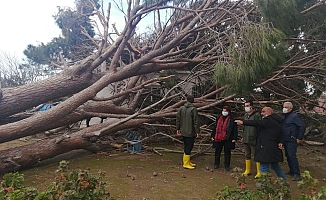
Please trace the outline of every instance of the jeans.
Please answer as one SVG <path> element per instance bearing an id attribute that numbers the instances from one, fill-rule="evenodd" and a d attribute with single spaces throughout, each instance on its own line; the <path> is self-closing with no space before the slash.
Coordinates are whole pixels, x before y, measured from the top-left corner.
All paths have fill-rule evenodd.
<path id="1" fill-rule="evenodd" d="M 269 169 L 270 167 L 274 170 L 278 177 L 282 178 L 286 181 L 287 180 L 283 171 L 280 167 L 278 163 L 276 162 L 261 162 L 260 165 L 260 169 L 261 173 L 265 173 L 269 172 Z"/>
<path id="2" fill-rule="evenodd" d="M 287 159 L 288 165 L 290 170 L 289 172 L 294 175 L 299 175 L 300 177 L 300 170 L 298 160 L 296 155 L 297 151 L 298 144 L 297 144 L 296 140 L 292 140 L 294 141 L 285 141 L 284 147 L 285 151 L 285 155 Z"/>

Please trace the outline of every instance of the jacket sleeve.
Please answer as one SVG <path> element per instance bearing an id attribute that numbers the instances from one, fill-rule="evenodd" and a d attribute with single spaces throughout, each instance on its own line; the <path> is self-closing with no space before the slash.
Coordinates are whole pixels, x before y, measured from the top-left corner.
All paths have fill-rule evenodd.
<path id="1" fill-rule="evenodd" d="M 234 140 L 237 140 L 238 136 L 238 127 L 236 123 L 233 121 L 235 120 L 233 117 L 232 121 L 233 125 L 233 129 L 232 138 L 230 139 Z"/>
<path id="2" fill-rule="evenodd" d="M 297 128 L 298 133 L 298 137 L 297 139 L 301 140 L 303 139 L 306 128 L 305 124 L 303 122 L 300 118 L 298 114 L 296 114 L 293 119 L 293 121 L 295 125 Z"/>
<path id="3" fill-rule="evenodd" d="M 267 121 L 269 120 L 265 119 L 262 119 L 264 120 L 245 120 L 243 121 L 243 125 L 248 126 L 262 127 L 266 127 L 264 128 L 268 127 L 268 123 Z"/>
<path id="4" fill-rule="evenodd" d="M 179 130 L 180 130 L 180 122 L 181 108 L 183 107 L 179 108 L 177 113 L 176 120 L 176 129 Z"/>
<path id="5" fill-rule="evenodd" d="M 216 129 L 217 123 L 219 116 L 216 116 L 215 122 L 212 128 L 211 134 L 211 138 L 214 138 L 216 133 Z"/>
<path id="6" fill-rule="evenodd" d="M 199 119 L 198 112 L 196 108 L 192 109 L 193 125 L 195 129 L 195 133 L 198 134 L 200 133 Z"/>

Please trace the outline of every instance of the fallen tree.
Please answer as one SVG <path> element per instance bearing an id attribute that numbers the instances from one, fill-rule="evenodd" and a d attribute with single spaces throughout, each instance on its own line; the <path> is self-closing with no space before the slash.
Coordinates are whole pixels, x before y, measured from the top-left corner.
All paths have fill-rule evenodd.
<path id="1" fill-rule="evenodd" d="M 196 93 L 195 104 L 203 118 L 213 119 L 213 108 L 236 97 L 235 93 L 225 93 L 230 88 L 227 83 L 213 81 L 215 70 L 215 63 L 232 63 L 232 56 L 229 50 L 232 37 L 242 30 L 241 27 L 251 24 L 264 28 L 264 23 L 255 21 L 257 17 L 261 17 L 255 5 L 244 1 L 221 1 L 215 0 L 181 1 L 177 4 L 173 4 L 168 1 L 161 0 L 143 4 L 138 1 L 127 1 L 127 8 L 125 14 L 125 25 L 121 33 L 113 25 L 115 40 L 109 30 L 110 10 L 110 3 L 107 16 L 91 1 L 102 28 L 98 27 L 101 32 L 101 38 L 95 39 L 91 37 L 96 48 L 91 55 L 86 56 L 81 60 L 68 63 L 63 59 L 60 63 L 54 65 L 62 67 L 61 72 L 41 81 L 13 88 L 2 88 L 2 95 L 0 103 L 0 142 L 2 143 L 60 128 L 93 116 L 104 117 L 108 119 L 103 123 L 86 128 L 81 128 L 72 133 L 60 135 L 28 145 L 0 151 L 1 155 L 0 170 L 3 173 L 28 167 L 36 164 L 41 161 L 75 149 L 84 149 L 96 152 L 109 148 L 120 148 L 119 141 L 115 134 L 120 131 L 140 127 L 145 123 L 161 123 L 165 120 L 173 121 L 177 109 L 184 103 L 183 99 L 187 93 L 191 93 L 198 85 L 201 90 Z M 164 10 L 172 13 L 170 19 L 153 24 L 157 26 L 146 35 L 136 32 L 140 22 L 150 13 L 159 13 Z M 278 72 L 273 76 L 269 73 L 268 79 L 261 83 L 261 87 L 268 86 L 266 91 L 277 93 L 270 85 L 275 85 L 283 74 Z M 30 112 L 35 107 L 51 100 L 64 98 L 59 104 L 48 110 L 40 112 Z M 104 97 L 97 96 L 105 88 L 110 88 L 110 94 Z M 287 71 L 291 72 L 295 67 L 291 61 L 281 72 Z M 283 98 L 274 102 L 276 104 L 290 98 L 303 102 L 292 96 L 283 96 Z M 153 85 L 159 87 L 160 93 L 156 94 L 150 90 Z M 159 100 L 149 101 L 151 97 L 157 97 Z M 312 68 L 319 70 L 314 64 L 309 63 Z M 266 30 L 270 30 L 271 26 L 266 26 Z"/>

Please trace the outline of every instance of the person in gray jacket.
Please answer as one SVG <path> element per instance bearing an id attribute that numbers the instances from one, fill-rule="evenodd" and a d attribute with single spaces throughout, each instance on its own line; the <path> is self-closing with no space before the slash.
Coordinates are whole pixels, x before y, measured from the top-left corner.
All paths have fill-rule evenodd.
<path id="1" fill-rule="evenodd" d="M 253 126 L 243 126 L 243 134 L 242 134 L 245 153 L 245 164 L 246 168 L 244 173 L 242 174 L 245 175 L 250 175 L 251 173 L 251 158 L 255 153 L 255 148 L 257 136 L 258 128 Z M 244 120 L 261 120 L 261 114 L 257 111 L 254 108 L 254 106 L 253 101 L 250 100 L 245 102 L 244 107 L 245 105 L 245 111 Z M 257 174 L 256 172 L 255 178 L 259 178 L 261 176 L 260 169 L 260 163 L 256 161 L 256 168 Z"/>
<path id="2" fill-rule="evenodd" d="M 190 161 L 190 155 L 194 145 L 195 139 L 197 137 L 199 137 L 200 128 L 199 127 L 199 117 L 198 112 L 196 108 L 193 104 L 194 101 L 194 97 L 190 95 L 187 95 L 187 101 L 184 105 L 180 107 L 177 113 L 176 122 L 176 124 L 177 134 L 183 136 L 184 147 L 183 164 L 183 168 L 188 169 L 193 169 L 197 165 Z"/>

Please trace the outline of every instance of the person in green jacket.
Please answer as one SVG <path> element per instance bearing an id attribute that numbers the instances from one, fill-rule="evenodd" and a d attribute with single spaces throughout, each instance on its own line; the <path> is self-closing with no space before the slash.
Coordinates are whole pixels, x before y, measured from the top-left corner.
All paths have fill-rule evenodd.
<path id="1" fill-rule="evenodd" d="M 177 113 L 176 122 L 176 124 L 177 134 L 183 136 L 184 147 L 183 164 L 183 168 L 189 169 L 193 169 L 197 165 L 190 161 L 190 155 L 194 145 L 195 139 L 197 137 L 199 137 L 200 128 L 199 127 L 199 117 L 198 112 L 196 108 L 193 104 L 194 100 L 194 97 L 190 95 L 187 95 L 187 101 L 184 105 L 180 107 Z"/>
<path id="2" fill-rule="evenodd" d="M 251 155 L 255 155 L 255 148 L 258 129 L 259 128 L 252 126 L 244 126 L 243 129 L 243 135 L 242 133 L 245 153 L 245 159 L 246 157 L 245 164 L 246 168 L 244 173 L 242 174 L 245 175 L 250 175 L 251 173 Z M 244 103 L 245 109 L 244 121 L 245 120 L 261 120 L 261 115 L 259 112 L 255 111 L 253 101 L 249 100 Z M 259 178 L 261 176 L 260 169 L 260 163 L 256 161 L 256 168 L 257 172 L 255 176 L 255 178 Z"/>

